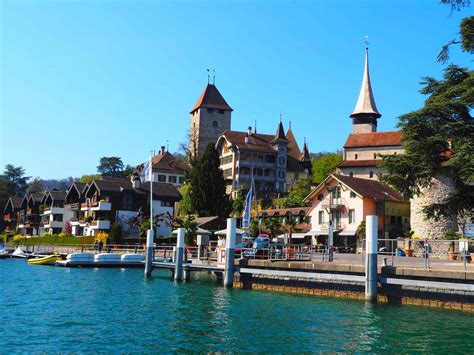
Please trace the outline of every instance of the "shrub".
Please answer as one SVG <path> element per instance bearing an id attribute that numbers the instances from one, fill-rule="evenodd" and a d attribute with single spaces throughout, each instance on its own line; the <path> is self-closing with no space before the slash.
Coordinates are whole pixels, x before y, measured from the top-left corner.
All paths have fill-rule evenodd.
<path id="1" fill-rule="evenodd" d="M 121 224 L 117 223 L 115 223 L 111 225 L 109 237 L 110 242 L 118 244 L 122 244 L 123 242 L 123 232 Z"/>

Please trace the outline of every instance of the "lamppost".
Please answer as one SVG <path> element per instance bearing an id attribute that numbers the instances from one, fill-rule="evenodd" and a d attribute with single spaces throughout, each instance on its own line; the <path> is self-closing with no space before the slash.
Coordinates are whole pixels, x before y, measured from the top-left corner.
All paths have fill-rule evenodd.
<path id="1" fill-rule="evenodd" d="M 336 188 L 336 186 L 331 186 L 327 185 L 326 188 L 328 190 L 329 194 L 329 204 L 328 204 L 326 209 L 328 213 L 329 217 L 328 234 L 328 261 L 331 262 L 333 261 L 333 233 L 334 229 L 333 222 L 332 208 L 333 202 L 333 193 Z"/>

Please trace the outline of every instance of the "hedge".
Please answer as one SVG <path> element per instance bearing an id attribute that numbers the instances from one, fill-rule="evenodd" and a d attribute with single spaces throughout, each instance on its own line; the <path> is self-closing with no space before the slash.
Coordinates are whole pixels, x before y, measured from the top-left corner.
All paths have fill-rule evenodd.
<path id="1" fill-rule="evenodd" d="M 64 234 L 65 233 L 60 233 L 59 235 L 57 234 L 42 236 L 43 237 L 36 236 L 27 238 L 22 235 L 16 235 L 8 242 L 18 245 L 89 245 L 94 244 L 96 237 L 92 236 L 82 236 L 78 237 Z M 5 240 L 5 235 L 1 235 L 0 239 Z"/>

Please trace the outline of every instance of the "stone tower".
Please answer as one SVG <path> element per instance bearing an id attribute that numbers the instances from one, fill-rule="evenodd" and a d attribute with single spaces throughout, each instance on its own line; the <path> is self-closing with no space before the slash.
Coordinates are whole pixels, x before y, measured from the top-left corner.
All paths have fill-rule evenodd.
<path id="1" fill-rule="evenodd" d="M 377 131 L 377 121 L 381 116 L 377 109 L 373 94 L 370 80 L 369 69 L 368 49 L 366 46 L 366 55 L 363 79 L 359 96 L 354 112 L 350 116 L 353 121 L 353 133 L 368 133 Z"/>
<path id="2" fill-rule="evenodd" d="M 214 84 L 208 84 L 205 88 L 190 113 L 190 132 L 189 149 L 191 154 L 195 157 L 201 156 L 207 144 L 211 142 L 215 143 L 220 135 L 231 128 L 231 113 L 233 110 L 227 103 Z"/>

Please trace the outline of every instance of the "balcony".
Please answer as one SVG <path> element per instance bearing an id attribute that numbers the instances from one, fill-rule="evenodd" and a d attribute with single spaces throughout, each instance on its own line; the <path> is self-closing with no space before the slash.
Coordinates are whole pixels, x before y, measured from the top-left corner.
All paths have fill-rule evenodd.
<path id="1" fill-rule="evenodd" d="M 43 226 L 45 227 L 43 228 L 63 228 L 64 226 L 64 222 L 56 221 L 45 221 Z"/>
<path id="2" fill-rule="evenodd" d="M 110 202 L 100 201 L 93 204 L 91 204 L 91 210 L 94 211 L 110 211 L 111 209 L 111 204 Z"/>
<path id="3" fill-rule="evenodd" d="M 95 220 L 90 223 L 90 228 L 93 229 L 106 230 L 110 229 L 110 221 L 108 220 Z"/>
<path id="4" fill-rule="evenodd" d="M 341 222 L 333 222 L 334 229 L 332 230 L 337 231 L 344 229 L 345 228 L 345 224 Z M 328 230 L 329 228 L 329 223 L 327 222 L 325 223 L 320 224 L 320 229 L 323 230 Z"/>
<path id="5" fill-rule="evenodd" d="M 78 218 L 71 218 L 69 221 L 69 222 L 71 225 L 72 226 L 76 226 L 80 224 L 80 222 Z"/>
<path id="6" fill-rule="evenodd" d="M 16 219 L 14 215 L 12 214 L 4 214 L 3 219 L 6 222 L 14 221 Z"/>
<path id="7" fill-rule="evenodd" d="M 85 211 L 89 209 L 89 205 L 86 201 L 86 203 L 81 203 L 80 207 L 81 211 Z"/>
<path id="8" fill-rule="evenodd" d="M 332 210 L 337 209 L 341 209 L 346 206 L 345 200 L 342 198 L 330 198 L 328 197 L 321 202 L 321 207 L 327 210 L 329 209 Z"/>
<path id="9" fill-rule="evenodd" d="M 42 215 L 59 214 L 64 214 L 65 210 L 64 207 L 54 207 L 48 206 L 47 208 L 46 206 L 42 214 Z"/>
<path id="10" fill-rule="evenodd" d="M 65 204 L 65 209 L 73 211 L 78 211 L 80 208 L 80 203 L 78 202 L 74 203 Z"/>

